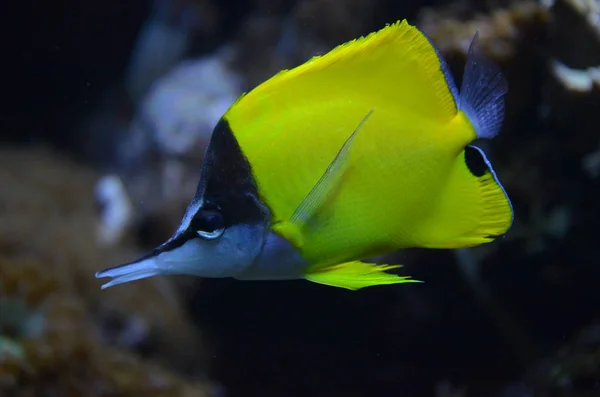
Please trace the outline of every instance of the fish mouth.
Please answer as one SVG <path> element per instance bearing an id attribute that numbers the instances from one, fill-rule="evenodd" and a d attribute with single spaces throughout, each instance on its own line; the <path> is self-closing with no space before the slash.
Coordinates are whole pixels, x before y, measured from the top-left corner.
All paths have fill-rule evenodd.
<path id="1" fill-rule="evenodd" d="M 172 271 L 175 267 L 173 261 L 165 258 L 165 254 L 176 252 L 187 240 L 185 234 L 176 234 L 170 238 L 159 246 L 155 248 L 152 252 L 133 261 L 103 270 L 95 273 L 95 278 L 112 278 L 112 280 L 100 286 L 102 290 L 116 285 L 161 275 L 172 274 Z"/>
<path id="2" fill-rule="evenodd" d="M 166 273 L 164 266 L 161 266 L 161 262 L 153 253 L 133 261 L 94 273 L 96 278 L 111 278 L 113 279 L 101 286 L 103 290 L 112 286 L 164 274 Z"/>

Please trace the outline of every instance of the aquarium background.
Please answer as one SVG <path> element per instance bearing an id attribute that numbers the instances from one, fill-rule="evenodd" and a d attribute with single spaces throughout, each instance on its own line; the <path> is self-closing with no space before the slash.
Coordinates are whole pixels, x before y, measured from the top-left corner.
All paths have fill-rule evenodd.
<path id="1" fill-rule="evenodd" d="M 590 0 L 485 1 L 481 0 L 400 1 L 396 0 L 176 0 L 10 2 L 4 6 L 0 166 L 0 397 L 106 396 L 327 397 L 509 397 L 600 396 L 600 184 L 600 3 Z M 246 282 L 177 276 L 148 279 L 101 291 L 95 272 L 145 253 L 172 233 L 195 189 L 204 150 L 217 119 L 237 97 L 280 70 L 292 67 L 343 42 L 404 18 L 420 27 L 441 49 L 459 83 L 466 51 L 476 29 L 487 54 L 501 66 L 509 82 L 505 125 L 499 137 L 484 146 L 512 200 L 517 218 L 505 239 L 470 250 L 407 250 L 379 260 L 405 264 L 401 271 L 426 283 L 371 288 L 355 292 L 300 281 Z"/>

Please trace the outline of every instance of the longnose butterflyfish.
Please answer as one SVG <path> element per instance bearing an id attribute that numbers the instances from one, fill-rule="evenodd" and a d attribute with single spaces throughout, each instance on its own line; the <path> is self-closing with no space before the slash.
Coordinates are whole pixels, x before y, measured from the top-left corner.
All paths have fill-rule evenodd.
<path id="1" fill-rule="evenodd" d="M 237 99 L 216 124 L 204 156 L 198 187 L 173 236 L 141 259 L 96 273 L 97 278 L 111 277 L 102 288 L 159 275 L 191 275 L 208 278 L 231 277 L 240 280 L 288 280 L 299 279 L 354 290 L 369 286 L 413 282 L 418 280 L 387 271 L 401 265 L 378 264 L 373 258 L 408 248 L 458 249 L 488 243 L 506 234 L 513 221 L 512 204 L 484 152 L 472 144 L 477 138 L 490 139 L 499 134 L 504 116 L 504 98 L 508 86 L 500 70 L 477 46 L 477 32 L 469 46 L 460 92 L 436 45 L 423 33 L 403 20 L 341 45 L 294 68 L 280 72 Z"/>

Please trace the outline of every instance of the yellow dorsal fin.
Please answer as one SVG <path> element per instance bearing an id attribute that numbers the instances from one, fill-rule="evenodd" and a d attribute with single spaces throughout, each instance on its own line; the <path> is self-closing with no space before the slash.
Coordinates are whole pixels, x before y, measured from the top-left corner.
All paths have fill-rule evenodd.
<path id="1" fill-rule="evenodd" d="M 424 117 L 434 122 L 446 122 L 457 114 L 455 85 L 436 49 L 425 35 L 413 26 L 402 20 L 366 36 L 344 43 L 322 56 L 316 56 L 296 68 L 282 71 L 244 95 L 234 103 L 225 115 L 236 134 L 242 133 L 239 127 L 257 123 L 269 127 L 268 118 L 284 110 L 318 100 L 327 106 L 340 101 L 350 102 L 360 100 L 379 111 L 381 105 L 411 113 L 416 117 Z M 255 128 L 244 128 L 250 134 Z"/>
<path id="2" fill-rule="evenodd" d="M 353 261 L 315 270 L 305 275 L 306 279 L 313 282 L 335 287 L 356 290 L 370 286 L 396 284 L 400 283 L 421 282 L 418 280 L 412 279 L 408 276 L 401 276 L 384 272 L 388 270 L 401 267 L 401 265 L 370 264 L 359 261 Z"/>

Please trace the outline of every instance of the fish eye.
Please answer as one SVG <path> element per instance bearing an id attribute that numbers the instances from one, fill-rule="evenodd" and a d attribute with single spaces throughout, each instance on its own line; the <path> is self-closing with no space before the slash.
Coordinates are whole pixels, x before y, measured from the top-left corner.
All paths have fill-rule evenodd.
<path id="1" fill-rule="evenodd" d="M 201 238 L 208 240 L 216 239 L 224 233 L 226 226 L 224 218 L 220 212 L 215 210 L 200 210 L 195 215 L 191 225 L 196 234 Z"/>

